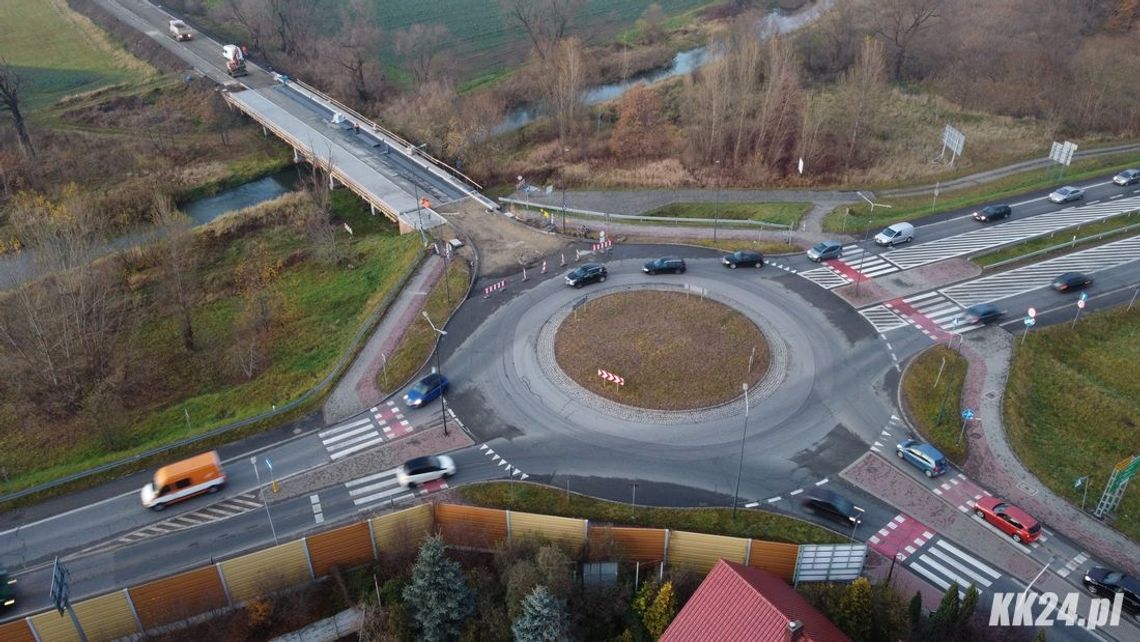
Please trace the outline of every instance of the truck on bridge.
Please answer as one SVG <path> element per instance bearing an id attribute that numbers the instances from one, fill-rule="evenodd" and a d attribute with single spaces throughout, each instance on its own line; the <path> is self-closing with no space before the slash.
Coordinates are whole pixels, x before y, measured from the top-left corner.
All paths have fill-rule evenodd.
<path id="1" fill-rule="evenodd" d="M 178 41 L 190 41 L 193 37 L 193 33 L 189 26 L 184 21 L 177 19 L 173 19 L 169 21 L 169 32 L 171 37 Z"/>
<path id="2" fill-rule="evenodd" d="M 235 45 L 229 44 L 223 46 L 223 54 L 226 60 L 226 65 L 227 73 L 232 77 L 244 76 L 248 74 L 242 49 Z"/>

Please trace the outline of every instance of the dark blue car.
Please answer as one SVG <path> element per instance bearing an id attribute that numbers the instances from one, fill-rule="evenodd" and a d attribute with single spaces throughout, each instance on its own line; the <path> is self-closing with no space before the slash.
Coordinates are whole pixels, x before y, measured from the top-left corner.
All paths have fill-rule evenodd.
<path id="1" fill-rule="evenodd" d="M 447 390 L 449 383 L 447 378 L 437 373 L 433 373 L 423 378 L 405 393 L 404 400 L 407 406 L 411 408 L 418 408 L 439 397 Z"/>

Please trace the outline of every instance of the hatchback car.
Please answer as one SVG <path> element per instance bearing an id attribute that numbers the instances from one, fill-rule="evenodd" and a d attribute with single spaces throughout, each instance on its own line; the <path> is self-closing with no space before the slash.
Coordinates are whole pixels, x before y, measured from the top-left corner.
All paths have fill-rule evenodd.
<path id="1" fill-rule="evenodd" d="M 650 274 L 657 274 L 661 272 L 669 272 L 677 274 L 683 273 L 687 270 L 685 261 L 681 258 L 669 257 L 661 257 L 648 262 L 642 268 L 643 272 Z"/>
<path id="2" fill-rule="evenodd" d="M 0 604 L 5 610 L 15 605 L 14 586 L 18 580 L 11 578 L 6 570 L 0 568 Z"/>
<path id="3" fill-rule="evenodd" d="M 861 523 L 861 517 L 864 509 L 856 506 L 844 497 L 832 491 L 820 488 L 816 488 L 807 494 L 802 502 L 805 509 L 819 515 L 842 522 L 849 526 L 855 526 Z"/>
<path id="4" fill-rule="evenodd" d="M 836 259 L 842 256 L 843 249 L 841 244 L 836 241 L 821 241 L 807 251 L 807 257 L 811 260 L 817 262 L 821 262 L 825 260 Z"/>
<path id="5" fill-rule="evenodd" d="M 1125 186 L 1140 183 L 1140 169 L 1126 169 L 1113 177 L 1113 183 L 1120 186 Z"/>
<path id="6" fill-rule="evenodd" d="M 986 303 L 984 304 L 977 304 L 966 309 L 964 317 L 965 323 L 969 325 L 983 324 L 987 324 L 997 320 L 1005 314 L 993 304 Z"/>
<path id="7" fill-rule="evenodd" d="M 457 470 L 453 459 L 445 455 L 438 456 L 427 456 L 415 458 L 407 461 L 397 470 L 396 477 L 398 484 L 403 487 L 414 487 L 421 484 L 454 475 Z"/>
<path id="8" fill-rule="evenodd" d="M 973 217 L 976 221 L 983 222 L 991 222 L 997 220 L 1008 218 L 1013 211 L 1009 205 L 1000 204 L 986 206 L 973 213 Z"/>
<path id="9" fill-rule="evenodd" d="M 1065 186 L 1049 194 L 1048 198 L 1051 202 L 1058 203 L 1064 203 L 1079 200 L 1084 197 L 1084 190 L 1073 186 Z"/>
<path id="10" fill-rule="evenodd" d="M 1058 292 L 1065 292 L 1085 288 L 1093 283 L 1093 278 L 1077 272 L 1067 272 L 1060 275 L 1052 282 L 1051 287 Z"/>
<path id="11" fill-rule="evenodd" d="M 1083 584 L 1089 592 L 1102 597 L 1113 599 L 1117 593 L 1122 593 L 1122 610 L 1130 614 L 1136 621 L 1140 623 L 1140 580 L 1118 571 L 1100 567 L 1093 567 L 1083 577 Z"/>
<path id="12" fill-rule="evenodd" d="M 449 383 L 447 378 L 437 373 L 432 373 L 422 379 L 417 383 L 405 394 L 404 399 L 407 406 L 411 408 L 418 408 L 439 397 L 447 390 Z"/>
<path id="13" fill-rule="evenodd" d="M 722 259 L 722 264 L 731 269 L 735 269 L 738 267 L 754 267 L 759 268 L 763 267 L 764 263 L 762 254 L 758 252 L 746 250 L 741 250 L 725 256 Z"/>
<path id="14" fill-rule="evenodd" d="M 568 273 L 565 277 L 565 281 L 568 286 L 579 288 L 587 284 L 595 282 L 605 282 L 608 272 L 606 266 L 599 264 L 584 264 Z"/>
<path id="15" fill-rule="evenodd" d="M 1010 536 L 1015 542 L 1027 544 L 1034 542 L 1039 538 L 1041 531 L 1040 523 L 1036 519 L 1020 508 L 999 498 L 991 496 L 985 496 L 975 501 L 975 514 L 986 522 L 996 527 L 1005 534 Z"/>
<path id="16" fill-rule="evenodd" d="M 907 439 L 895 446 L 897 456 L 920 470 L 930 479 L 946 472 L 948 468 L 947 459 L 935 448 L 929 444 L 919 442 L 914 439 Z"/>

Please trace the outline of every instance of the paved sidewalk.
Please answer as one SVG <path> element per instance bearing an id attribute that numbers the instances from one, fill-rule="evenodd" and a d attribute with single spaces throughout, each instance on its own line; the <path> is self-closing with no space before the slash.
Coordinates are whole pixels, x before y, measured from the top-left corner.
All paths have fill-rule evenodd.
<path id="1" fill-rule="evenodd" d="M 436 255 L 430 254 L 391 305 L 349 368 L 341 378 L 325 402 L 323 412 L 325 424 L 330 425 L 363 411 L 383 400 L 388 394 L 377 387 L 377 377 L 383 367 L 384 360 L 393 353 L 400 339 L 415 318 L 429 293 L 442 276 L 444 269 L 444 260 Z"/>
<path id="2" fill-rule="evenodd" d="M 1002 401 L 1016 337 L 997 327 L 966 334 L 961 351 L 970 363 L 962 395 L 963 406 L 976 409 L 977 417 L 968 435 L 969 453 L 965 468 L 970 477 L 996 490 L 1040 519 L 1050 528 L 1065 534 L 1094 555 L 1124 567 L 1133 576 L 1140 576 L 1140 545 L 1055 494 L 1032 475 L 1021 463 L 1009 445 L 1002 422 Z M 1090 504 L 1094 504 L 1099 492 L 1090 492 Z"/>

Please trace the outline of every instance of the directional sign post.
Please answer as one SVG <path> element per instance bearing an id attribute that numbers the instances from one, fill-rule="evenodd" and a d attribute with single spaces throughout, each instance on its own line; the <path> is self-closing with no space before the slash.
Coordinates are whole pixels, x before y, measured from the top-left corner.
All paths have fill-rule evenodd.
<path id="1" fill-rule="evenodd" d="M 1035 320 L 1033 316 L 1026 316 L 1023 321 L 1025 328 L 1022 339 L 1020 343 L 1023 345 L 1026 335 L 1027 337 L 1028 329 L 1035 324 Z M 1033 308 L 1030 308 L 1030 312 L 1034 312 Z"/>
<path id="2" fill-rule="evenodd" d="M 65 611 L 69 614 L 81 642 L 87 642 L 87 638 L 79 620 L 70 602 L 70 572 L 56 556 L 52 574 L 52 582 L 50 590 L 50 598 L 61 616 Z"/>
<path id="3" fill-rule="evenodd" d="M 962 411 L 961 415 L 963 422 L 961 431 L 958 439 L 956 443 L 960 443 L 964 437 L 964 435 L 967 425 L 975 416 L 974 412 L 971 408 L 967 408 Z"/>
<path id="4" fill-rule="evenodd" d="M 1076 303 L 1077 309 L 1074 319 L 1070 327 L 1075 327 L 1076 324 L 1082 310 L 1085 308 L 1087 299 L 1088 299 L 1087 293 L 1082 292 Z"/>

